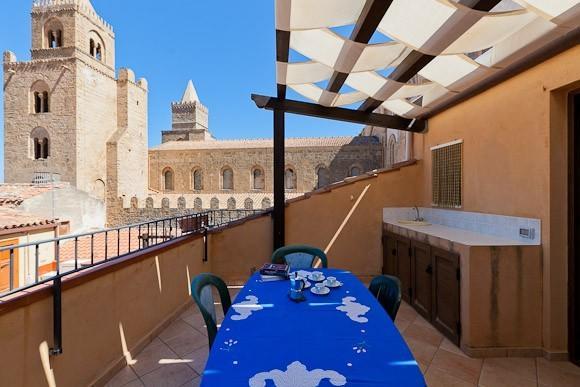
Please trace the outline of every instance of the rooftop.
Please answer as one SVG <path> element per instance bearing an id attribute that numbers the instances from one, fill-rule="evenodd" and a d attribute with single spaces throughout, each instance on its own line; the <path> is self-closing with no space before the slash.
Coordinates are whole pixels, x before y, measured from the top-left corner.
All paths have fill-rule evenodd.
<path id="1" fill-rule="evenodd" d="M 273 148 L 273 139 L 240 139 L 238 140 L 218 140 L 196 141 L 172 141 L 150 148 L 152 150 L 194 150 L 217 149 L 241 149 L 264 148 Z M 379 140 L 375 137 L 371 136 L 351 137 L 346 136 L 342 137 L 299 138 L 286 138 L 284 147 L 289 148 L 316 147 L 340 147 L 350 145 L 379 144 Z"/>

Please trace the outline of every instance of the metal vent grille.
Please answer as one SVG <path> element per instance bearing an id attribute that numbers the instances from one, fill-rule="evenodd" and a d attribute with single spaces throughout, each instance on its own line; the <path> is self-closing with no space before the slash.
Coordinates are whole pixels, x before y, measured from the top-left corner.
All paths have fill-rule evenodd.
<path id="1" fill-rule="evenodd" d="M 433 206 L 448 208 L 456 208 L 462 206 L 462 170 L 463 148 L 463 141 L 454 141 L 454 142 L 431 148 L 432 154 L 432 202 Z"/>

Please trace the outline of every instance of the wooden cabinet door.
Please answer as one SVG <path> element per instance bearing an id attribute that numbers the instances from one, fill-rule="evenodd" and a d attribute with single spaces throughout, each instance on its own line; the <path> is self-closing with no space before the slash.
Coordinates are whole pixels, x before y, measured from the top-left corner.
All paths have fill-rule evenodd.
<path id="1" fill-rule="evenodd" d="M 455 344 L 459 345 L 460 337 L 460 276 L 459 255 L 436 248 L 431 248 L 431 256 L 433 264 L 433 314 L 432 323 L 436 327 Z"/>
<path id="2" fill-rule="evenodd" d="M 412 259 L 412 296 L 411 303 L 419 313 L 428 320 L 431 320 L 432 313 L 433 289 L 432 277 L 433 269 L 431 258 L 430 246 L 426 244 L 414 241 L 411 241 Z"/>
<path id="3" fill-rule="evenodd" d="M 396 239 L 395 243 L 397 255 L 397 276 L 401 282 L 402 299 L 411 304 L 412 293 L 413 295 L 412 286 L 412 267 L 410 251 L 411 253 L 411 243 L 409 239 L 400 236 Z"/>
<path id="4" fill-rule="evenodd" d="M 398 276 L 397 269 L 397 259 L 396 240 L 393 234 L 384 233 L 382 238 L 383 246 L 383 262 L 382 273 L 387 275 Z"/>

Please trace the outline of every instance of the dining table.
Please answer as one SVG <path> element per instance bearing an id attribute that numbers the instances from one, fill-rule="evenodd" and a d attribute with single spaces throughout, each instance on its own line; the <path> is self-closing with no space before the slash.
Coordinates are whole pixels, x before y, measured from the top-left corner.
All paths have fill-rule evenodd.
<path id="1" fill-rule="evenodd" d="M 336 277 L 338 286 L 331 289 L 327 295 L 314 294 L 310 289 L 315 288 L 316 280 L 306 280 L 311 286 L 303 290 L 304 300 L 298 303 L 290 299 L 290 280 L 273 281 L 263 280 L 259 272 L 254 273 L 239 292 L 223 320 L 211 349 L 201 381 L 201 386 L 300 387 L 331 386 L 425 386 L 425 380 L 419 367 L 407 345 L 393 322 L 381 305 L 358 278 L 349 271 L 337 269 L 310 269 L 297 271 L 299 275 L 306 278 L 315 270 L 323 273 L 323 277 Z"/>

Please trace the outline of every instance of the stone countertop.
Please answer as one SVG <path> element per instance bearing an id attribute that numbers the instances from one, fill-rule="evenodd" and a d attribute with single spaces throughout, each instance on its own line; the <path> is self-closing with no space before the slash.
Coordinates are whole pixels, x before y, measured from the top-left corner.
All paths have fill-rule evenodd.
<path id="1" fill-rule="evenodd" d="M 537 243 L 518 240 L 514 240 L 486 234 L 436 224 L 432 224 L 427 226 L 418 226 L 399 223 L 399 220 L 391 220 L 387 219 L 382 222 L 396 227 L 431 236 L 468 246 L 534 246 L 539 244 Z"/>

